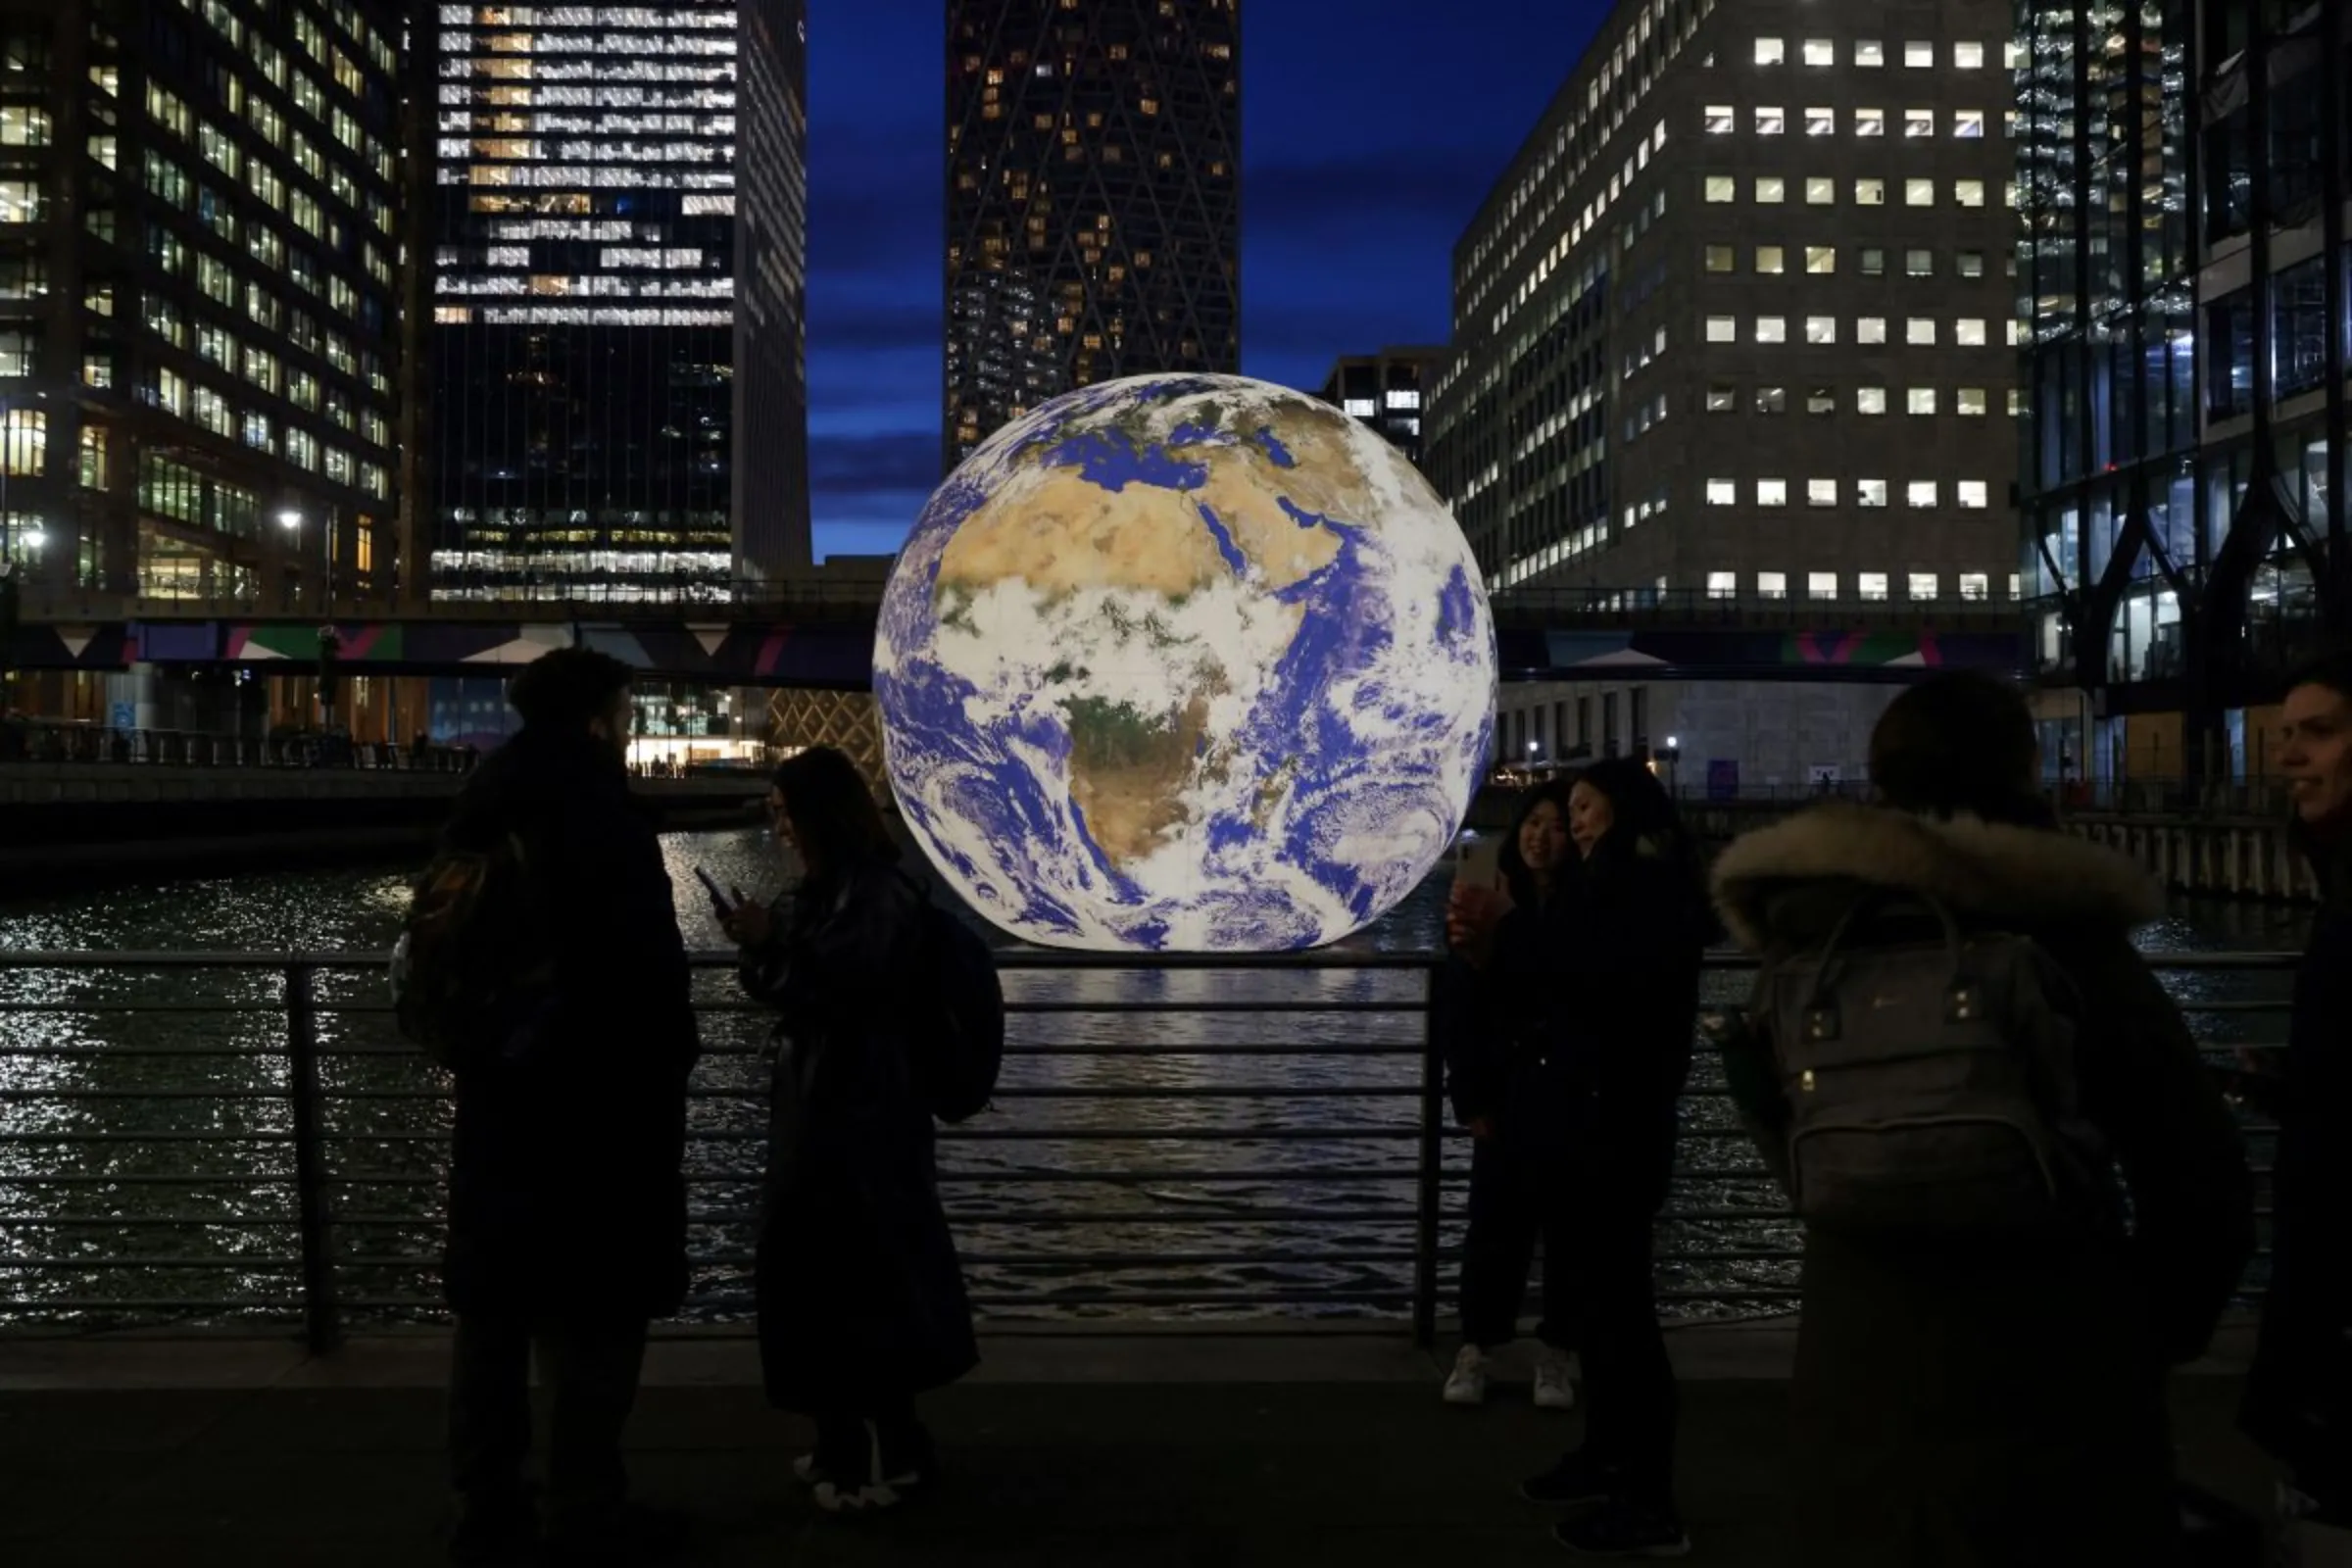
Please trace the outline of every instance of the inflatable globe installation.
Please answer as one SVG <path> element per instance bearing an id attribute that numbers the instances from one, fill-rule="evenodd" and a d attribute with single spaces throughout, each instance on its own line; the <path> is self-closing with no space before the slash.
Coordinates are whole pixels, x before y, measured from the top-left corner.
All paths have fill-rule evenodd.
<path id="1" fill-rule="evenodd" d="M 1246 377 L 1192 375 L 1136 378 L 1085 388 L 1050 403 L 994 435 L 952 475 L 921 514 L 885 592 L 873 658 L 888 774 L 905 818 L 940 873 L 976 908 L 1018 938 L 1059 947 L 1178 952 L 1293 950 L 1333 942 L 1374 921 L 1421 881 L 1452 844 L 1488 758 L 1497 665 L 1485 587 L 1460 530 L 1418 471 L 1377 434 L 1324 402 Z"/>

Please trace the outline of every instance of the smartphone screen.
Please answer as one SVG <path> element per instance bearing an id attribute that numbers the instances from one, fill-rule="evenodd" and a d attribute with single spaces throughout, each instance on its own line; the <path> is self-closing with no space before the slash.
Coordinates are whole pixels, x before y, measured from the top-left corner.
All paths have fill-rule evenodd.
<path id="1" fill-rule="evenodd" d="M 1497 835 L 1466 835 L 1455 847 L 1455 880 L 1457 885 L 1492 889 L 1499 883 L 1499 853 L 1502 839 Z"/>
<path id="2" fill-rule="evenodd" d="M 705 889 L 715 910 L 723 917 L 730 911 L 732 906 L 712 877 L 704 868 L 696 866 L 694 873 Z"/>

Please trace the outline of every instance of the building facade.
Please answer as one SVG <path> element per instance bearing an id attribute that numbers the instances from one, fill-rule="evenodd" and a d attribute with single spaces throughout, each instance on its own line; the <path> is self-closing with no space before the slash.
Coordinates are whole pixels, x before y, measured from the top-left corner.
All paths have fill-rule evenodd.
<path id="1" fill-rule="evenodd" d="M 398 344 L 393 323 L 400 8 L 390 3 L 84 0 L 0 21 L 0 555 L 25 578 L 28 597 L 55 592 L 236 601 L 259 608 L 307 611 L 336 593 L 372 592 L 390 571 Z M 77 716 L 112 716 L 116 701 L 91 689 L 48 698 Z"/>
<path id="2" fill-rule="evenodd" d="M 948 153 L 944 465 L 950 470 L 1002 424 L 1075 386 L 1153 371 L 1237 371 L 1240 364 L 1240 0 L 948 0 Z"/>
<path id="3" fill-rule="evenodd" d="M 591 9 L 442 5 L 433 45 L 437 107 L 433 325 L 425 423 L 430 428 L 434 598 L 725 599 L 732 578 L 779 575 L 808 563 L 804 320 L 806 205 L 806 31 L 802 0 L 669 0 L 669 4 Z"/>
<path id="4" fill-rule="evenodd" d="M 1430 388 L 1452 353 L 1445 347 L 1391 347 L 1375 355 L 1345 357 L 1336 362 L 1322 388 L 1320 397 L 1378 431 L 1418 466 L 1424 465 L 1424 406 Z"/>
<path id="5" fill-rule="evenodd" d="M 2352 17 L 2342 5 L 2219 0 L 2148 0 L 2117 7 L 2021 6 L 2018 17 L 2022 107 L 2019 310 L 2029 329 L 2029 426 L 2020 480 L 2025 515 L 2024 561 L 2038 666 L 2050 686 L 2043 746 L 2090 777 L 2221 778 L 2265 772 L 2277 687 L 2288 664 L 2324 640 L 2352 633 L 2352 564 L 2342 511 L 2347 460 L 2347 202 L 2352 200 Z"/>
<path id="6" fill-rule="evenodd" d="M 2016 357 L 2010 270 L 2013 89 L 2004 59 L 2008 15 L 1983 7 L 1884 7 L 1859 0 L 1624 0 L 1456 246 L 1454 358 L 1431 394 L 1429 466 L 1497 593 L 1560 593 L 1626 609 L 1695 599 L 1777 613 L 1804 606 L 1976 614 L 2016 600 Z M 1545 757 L 1642 750 L 1676 735 L 1689 768 L 1726 761 L 1781 786 L 1854 767 L 1886 690 L 1656 687 L 1505 692 L 1506 733 Z"/>

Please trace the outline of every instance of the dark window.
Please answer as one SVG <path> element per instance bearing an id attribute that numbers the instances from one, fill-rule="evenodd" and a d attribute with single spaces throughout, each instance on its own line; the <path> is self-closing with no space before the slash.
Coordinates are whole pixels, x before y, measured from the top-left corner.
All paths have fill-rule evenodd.
<path id="1" fill-rule="evenodd" d="M 2215 417 L 2227 417 L 2249 412 L 2253 402 L 2256 336 L 2251 290 L 2240 290 L 2207 306 L 2207 338 L 2209 349 L 2206 395 L 2208 414 Z"/>
<path id="2" fill-rule="evenodd" d="M 2272 359 L 2276 397 L 2283 398 L 2323 384 L 2326 375 L 2328 326 L 2325 258 L 2316 258 L 2277 274 L 2272 283 Z"/>

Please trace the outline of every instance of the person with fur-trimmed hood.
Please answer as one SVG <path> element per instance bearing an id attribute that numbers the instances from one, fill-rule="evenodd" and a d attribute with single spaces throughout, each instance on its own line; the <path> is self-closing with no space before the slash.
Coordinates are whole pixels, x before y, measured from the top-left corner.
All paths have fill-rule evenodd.
<path id="1" fill-rule="evenodd" d="M 1899 1244 L 1807 1230 L 1792 1403 L 1790 1564 L 2019 1568 L 2076 1561 L 2175 1564 L 2182 1550 L 2164 1386 L 2167 1368 L 2201 1354 L 2252 1250 L 2251 1184 L 2240 1135 L 2177 1008 L 2131 944 L 2130 931 L 2158 913 L 2157 892 L 2124 856 L 2060 833 L 2037 793 L 2038 750 L 2030 711 L 2015 690 L 1988 677 L 1955 673 L 1910 688 L 1889 707 L 1871 738 L 1871 773 L 1878 806 L 1828 805 L 1741 838 L 1721 856 L 1714 873 L 1718 908 L 1736 940 L 1767 960 L 1819 949 L 1860 896 L 1891 890 L 1935 899 L 1966 928 L 2032 936 L 2079 990 L 2075 1063 L 2082 1114 L 2109 1144 L 2130 1200 L 2131 1220 L 2048 1243 Z M 1768 1161 L 1786 1184 L 1788 1105 L 1766 1054 L 1726 1045 L 1726 1077 Z"/>

